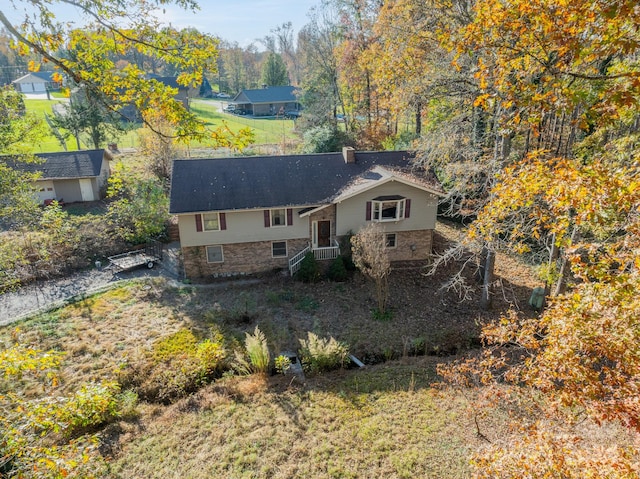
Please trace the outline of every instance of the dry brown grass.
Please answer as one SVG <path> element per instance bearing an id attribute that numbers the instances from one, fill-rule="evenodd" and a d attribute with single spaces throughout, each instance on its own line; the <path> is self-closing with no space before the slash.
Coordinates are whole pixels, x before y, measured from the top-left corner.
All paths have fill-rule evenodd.
<path id="1" fill-rule="evenodd" d="M 480 314 L 474 305 L 462 303 L 438 289 L 447 271 L 439 277 L 426 277 L 420 269 L 393 272 L 390 283 L 393 318 L 388 321 L 374 321 L 371 312 L 376 303 L 371 285 L 358 275 L 346 283 L 302 284 L 277 274 L 258 284 L 233 283 L 173 286 L 161 279 L 134 281 L 66 307 L 0 331 L 0 344 L 16 340 L 43 349 L 53 348 L 68 352 L 62 375 L 63 390 L 72 391 L 82 382 L 120 377 L 132 364 L 145 358 L 156 342 L 186 328 L 199 338 L 210 336 L 212 328 L 222 331 L 229 346 L 241 343 L 245 333 L 258 326 L 265 333 L 274 356 L 285 350 L 296 350 L 309 331 L 347 343 L 352 353 L 365 361 L 400 360 L 392 363 L 312 377 L 303 385 L 287 377 L 224 378 L 169 406 L 141 403 L 138 418 L 109 425 L 102 433 L 102 451 L 112 465 L 115 478 L 167 478 L 234 477 L 268 478 L 469 477 L 468 459 L 472 451 L 481 445 L 472 418 L 466 415 L 468 400 L 456 394 L 435 395 L 429 386 L 435 378 L 435 363 L 443 359 L 431 356 L 413 357 L 418 353 L 450 353 L 473 345 L 481 322 L 498 316 L 513 301 L 506 294 L 496 300 L 496 311 Z M 521 279 L 510 270 L 508 286 L 516 299 L 524 305 L 530 286 L 524 272 Z M 506 418 L 499 417 L 482 425 L 497 435 L 506 434 Z"/>

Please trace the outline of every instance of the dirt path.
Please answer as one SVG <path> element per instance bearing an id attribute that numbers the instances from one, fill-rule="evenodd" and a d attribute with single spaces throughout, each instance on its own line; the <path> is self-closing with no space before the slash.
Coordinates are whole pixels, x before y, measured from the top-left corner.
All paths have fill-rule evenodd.
<path id="1" fill-rule="evenodd" d="M 134 278 L 163 276 L 171 279 L 178 280 L 182 278 L 179 254 L 180 250 L 178 242 L 165 245 L 163 261 L 152 270 L 145 267 L 131 271 L 116 273 L 107 268 L 86 270 L 63 278 L 41 281 L 25 286 L 16 291 L 0 294 L 0 326 L 10 324 L 39 311 L 48 309 L 77 295 L 94 291 L 120 281 Z"/>

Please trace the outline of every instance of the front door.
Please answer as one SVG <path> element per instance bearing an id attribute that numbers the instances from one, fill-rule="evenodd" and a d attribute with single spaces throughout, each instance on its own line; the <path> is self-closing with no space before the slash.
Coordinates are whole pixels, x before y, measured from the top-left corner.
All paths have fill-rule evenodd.
<path id="1" fill-rule="evenodd" d="M 318 239 L 317 244 L 319 248 L 325 247 L 330 247 L 331 229 L 331 222 L 326 220 L 324 221 L 318 221 Z"/>

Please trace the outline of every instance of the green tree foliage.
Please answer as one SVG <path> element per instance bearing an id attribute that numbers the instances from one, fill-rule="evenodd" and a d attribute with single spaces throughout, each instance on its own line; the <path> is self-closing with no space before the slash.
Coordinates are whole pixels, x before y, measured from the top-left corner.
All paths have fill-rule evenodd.
<path id="1" fill-rule="evenodd" d="M 177 74 L 177 81 L 179 85 L 196 87 L 200 85 L 204 71 L 215 72 L 216 66 L 218 39 L 191 29 L 178 30 L 161 24 L 155 13 L 166 4 L 173 3 L 184 9 L 197 10 L 198 6 L 194 0 L 155 0 L 151 1 L 129 0 L 123 1 L 102 0 L 98 1 L 73 3 L 92 23 L 81 29 L 68 30 L 66 25 L 57 20 L 51 5 L 59 2 L 14 2 L 0 10 L 0 24 L 6 29 L 22 55 L 37 55 L 56 68 L 58 73 L 74 83 L 83 86 L 89 95 L 108 101 L 105 107 L 118 111 L 133 104 L 145 121 L 149 114 L 161 111 L 165 117 L 176 124 L 175 134 L 178 138 L 210 141 L 216 145 L 226 146 L 244 143 L 243 132 L 234 135 L 224 128 L 211 130 L 175 98 L 177 90 L 145 76 L 147 72 L 138 64 L 120 60 L 119 56 L 131 51 L 162 63 Z M 11 23 L 4 12 L 5 8 L 14 8 L 17 15 L 25 15 L 24 22 Z M 31 67 L 36 70 L 40 67 L 35 62 Z M 23 5 L 28 13 L 20 12 Z"/>
<path id="2" fill-rule="evenodd" d="M 325 4 L 321 9 L 313 12 L 311 16 L 311 21 L 300 31 L 298 39 L 298 53 L 300 68 L 302 72 L 301 95 L 300 99 L 305 109 L 304 121 L 309 129 L 329 123 L 336 125 L 337 114 L 344 114 L 345 108 L 342 99 L 338 81 L 338 64 L 334 51 L 338 43 L 338 24 Z"/>
<path id="3" fill-rule="evenodd" d="M 262 71 L 261 80 L 264 85 L 271 86 L 280 86 L 289 84 L 289 78 L 286 66 L 282 58 L 279 54 L 271 52 L 268 55 L 262 66 Z"/>
<path id="4" fill-rule="evenodd" d="M 10 226 L 23 226 L 32 222 L 37 216 L 36 204 L 31 185 L 37 175 L 22 172 L 15 168 L 16 163 L 37 161 L 29 153 L 43 133 L 44 129 L 43 122 L 30 114 L 26 114 L 22 95 L 10 87 L 2 87 L 0 91 L 0 222 Z"/>
<path id="5" fill-rule="evenodd" d="M 329 124 L 324 125 L 311 128 L 304 132 L 303 139 L 302 151 L 306 153 L 317 153 L 341 151 L 342 147 L 353 143 L 349 136 L 344 131 L 333 125 Z"/>
<path id="6" fill-rule="evenodd" d="M 85 89 L 79 88 L 72 91 L 70 102 L 62 106 L 62 112 L 55 113 L 51 119 L 53 127 L 68 131 L 67 135 L 75 137 L 77 149 L 81 150 L 81 137 L 90 148 L 97 149 L 106 146 L 107 142 L 115 141 L 126 129 L 121 117 L 105 106 L 108 102 L 104 100 L 100 101 L 93 95 L 88 95 Z"/>
<path id="7" fill-rule="evenodd" d="M 109 179 L 109 186 L 106 197 L 111 200 L 107 214 L 108 221 L 113 226 L 115 234 L 131 244 L 139 244 L 159 237 L 165 233 L 168 216 L 169 201 L 163 184 L 157 179 L 144 179 L 129 175 L 122 164 L 118 164 Z"/>
<path id="8" fill-rule="evenodd" d="M 0 443 L 0 469 L 6 478 L 86 478 L 99 477 L 105 470 L 97 451 L 97 437 L 84 432 L 118 417 L 120 413 L 119 385 L 111 381 L 85 384 L 69 395 L 57 394 L 58 380 L 57 371 L 63 361 L 63 354 L 55 351 L 44 352 L 19 344 L 0 350 L 0 361 L 2 376 L 0 380 L 0 424 L 2 428 L 2 439 Z M 23 391 L 28 383 L 45 391 L 43 399 L 34 399 Z"/>

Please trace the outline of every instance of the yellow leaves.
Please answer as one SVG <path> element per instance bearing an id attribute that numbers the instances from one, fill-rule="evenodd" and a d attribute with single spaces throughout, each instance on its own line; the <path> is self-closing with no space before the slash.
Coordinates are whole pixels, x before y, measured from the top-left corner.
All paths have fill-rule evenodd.
<path id="1" fill-rule="evenodd" d="M 32 72 L 36 72 L 40 71 L 41 64 L 32 60 L 30 60 L 28 64 L 28 70 Z"/>
<path id="2" fill-rule="evenodd" d="M 477 97 L 474 101 L 474 107 L 480 107 L 486 109 L 488 108 L 487 103 L 490 98 L 491 98 L 491 94 L 486 93 Z"/>

